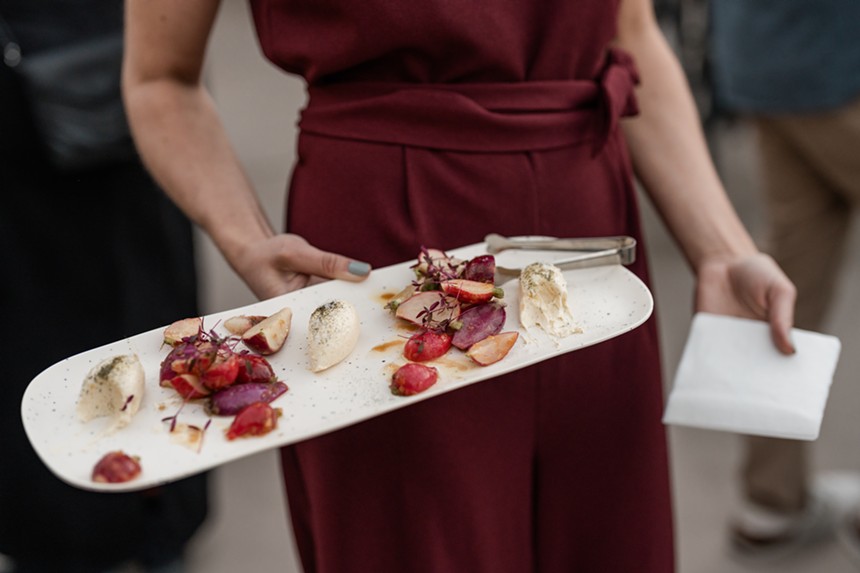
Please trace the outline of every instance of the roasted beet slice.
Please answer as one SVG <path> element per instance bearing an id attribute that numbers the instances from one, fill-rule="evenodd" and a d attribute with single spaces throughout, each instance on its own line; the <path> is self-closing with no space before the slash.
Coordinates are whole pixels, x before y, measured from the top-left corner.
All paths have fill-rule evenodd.
<path id="1" fill-rule="evenodd" d="M 493 284 L 495 277 L 495 260 L 494 256 L 488 254 L 475 257 L 466 263 L 462 278 L 473 281 Z"/>
<path id="2" fill-rule="evenodd" d="M 288 388 L 286 384 L 281 382 L 273 383 L 248 383 L 231 386 L 212 395 L 210 399 L 210 410 L 212 414 L 228 416 L 237 414 L 246 407 L 256 402 L 268 403 L 286 392 Z"/>
<path id="3" fill-rule="evenodd" d="M 484 304 L 472 306 L 462 312 L 459 318 L 460 328 L 453 334 L 452 344 L 462 350 L 466 350 L 473 344 L 489 336 L 500 332 L 505 323 L 506 313 L 504 306 L 494 302 Z"/>

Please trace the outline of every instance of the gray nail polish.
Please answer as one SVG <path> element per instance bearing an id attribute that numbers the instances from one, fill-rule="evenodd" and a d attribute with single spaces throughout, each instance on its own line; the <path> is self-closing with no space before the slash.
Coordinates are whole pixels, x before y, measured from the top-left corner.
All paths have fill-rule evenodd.
<path id="1" fill-rule="evenodd" d="M 357 276 L 364 276 L 368 275 L 371 269 L 370 265 L 366 263 L 362 262 L 355 261 L 351 261 L 348 266 L 348 270 L 350 274 Z"/>

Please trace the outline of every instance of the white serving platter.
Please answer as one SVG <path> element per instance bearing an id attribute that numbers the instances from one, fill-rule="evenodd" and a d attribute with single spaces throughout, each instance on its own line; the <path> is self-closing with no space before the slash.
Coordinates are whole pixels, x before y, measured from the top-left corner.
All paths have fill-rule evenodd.
<path id="1" fill-rule="evenodd" d="M 204 427 L 210 419 L 201 404 L 190 402 L 184 405 L 175 391 L 158 386 L 159 365 L 170 349 L 162 344 L 163 327 L 69 357 L 43 371 L 29 384 L 22 401 L 22 419 L 33 448 L 52 472 L 73 486 L 94 491 L 126 491 L 139 490 L 180 479 L 262 451 L 299 442 L 529 365 L 616 337 L 641 325 L 652 314 L 653 300 L 648 288 L 624 266 L 616 265 L 565 271 L 571 309 L 582 332 L 556 341 L 539 330 L 524 332 L 518 319 L 518 280 L 504 284 L 507 319 L 504 331 L 517 330 L 522 335 L 505 359 L 486 367 L 478 366 L 456 348 L 432 364 L 440 370 L 438 383 L 423 393 L 409 397 L 394 396 L 388 387 L 393 370 L 406 362 L 401 351 L 410 332 L 384 308 L 386 300 L 409 284 L 413 276 L 409 262 L 374 270 L 364 283 L 332 281 L 247 306 L 204 316 L 204 326 L 226 335 L 220 323 L 237 314 L 269 315 L 287 305 L 293 310 L 292 328 L 285 347 L 268 358 L 278 376 L 290 389 L 271 404 L 283 410 L 277 429 L 267 435 L 227 441 L 224 434 L 233 417 L 214 417 L 200 440 L 182 430 L 189 426 Z M 140 410 L 128 427 L 108 433 L 109 420 L 103 417 L 83 424 L 76 415 L 76 404 L 83 379 L 95 364 L 110 356 L 137 353 L 146 372 L 146 392 Z M 305 346 L 308 318 L 316 307 L 335 298 L 352 302 L 361 318 L 361 337 L 353 353 L 343 362 L 319 374 L 309 372 Z M 103 455 L 116 449 L 140 458 L 142 472 L 135 480 L 119 484 L 104 484 L 91 481 L 92 468 Z M 537 260 L 548 262 L 570 256 L 569 252 L 508 250 L 495 255 L 499 265 L 518 268 Z M 487 252 L 483 243 L 449 252 L 464 260 Z M 164 418 L 175 415 L 182 405 L 174 432 Z"/>

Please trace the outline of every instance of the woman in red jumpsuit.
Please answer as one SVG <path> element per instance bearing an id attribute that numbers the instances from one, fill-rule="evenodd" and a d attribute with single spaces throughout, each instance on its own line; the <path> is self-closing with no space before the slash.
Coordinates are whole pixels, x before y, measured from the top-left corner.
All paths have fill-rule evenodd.
<path id="1" fill-rule="evenodd" d="M 642 242 L 628 144 L 639 175 L 684 250 L 699 279 L 699 309 L 770 319 L 776 344 L 788 352 L 793 288 L 770 259 L 758 252 L 731 209 L 710 164 L 682 76 L 656 25 L 647 0 L 431 0 L 411 3 L 393 0 L 251 0 L 262 51 L 277 65 L 307 80 L 310 101 L 301 116 L 297 163 L 289 191 L 287 234 L 270 229 L 199 81 L 203 50 L 219 1 L 129 0 L 126 96 L 137 142 L 149 167 L 178 204 L 210 234 L 233 267 L 261 299 L 304 286 L 311 276 L 360 280 L 369 268 L 413 259 L 421 244 L 445 249 L 481 241 L 485 234 L 577 236 L 632 235 Z M 671 511 L 656 329 L 654 321 L 613 340 L 284 449 L 282 459 L 294 529 L 306 572 L 660 572 L 673 571 Z M 632 270 L 648 281 L 645 257 Z M 642 108 L 642 118 L 620 125 Z"/>

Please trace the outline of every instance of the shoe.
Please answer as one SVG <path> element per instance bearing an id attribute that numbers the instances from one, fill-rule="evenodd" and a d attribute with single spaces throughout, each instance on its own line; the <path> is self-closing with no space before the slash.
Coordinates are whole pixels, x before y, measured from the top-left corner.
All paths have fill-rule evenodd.
<path id="1" fill-rule="evenodd" d="M 730 544 L 732 556 L 740 560 L 754 560 L 758 561 L 779 560 L 818 543 L 832 538 L 849 513 L 860 504 L 860 474 L 845 472 L 828 472 L 815 477 L 810 491 L 807 507 L 799 513 L 789 514 L 766 509 L 747 502 L 738 511 L 733 521 L 730 532 Z M 857 539 L 858 549 L 858 559 L 860 559 L 860 539 Z"/>
<path id="2" fill-rule="evenodd" d="M 855 567 L 860 571 L 860 508 L 856 508 L 841 519 L 837 525 L 836 532 L 837 540 L 843 552 Z"/>

